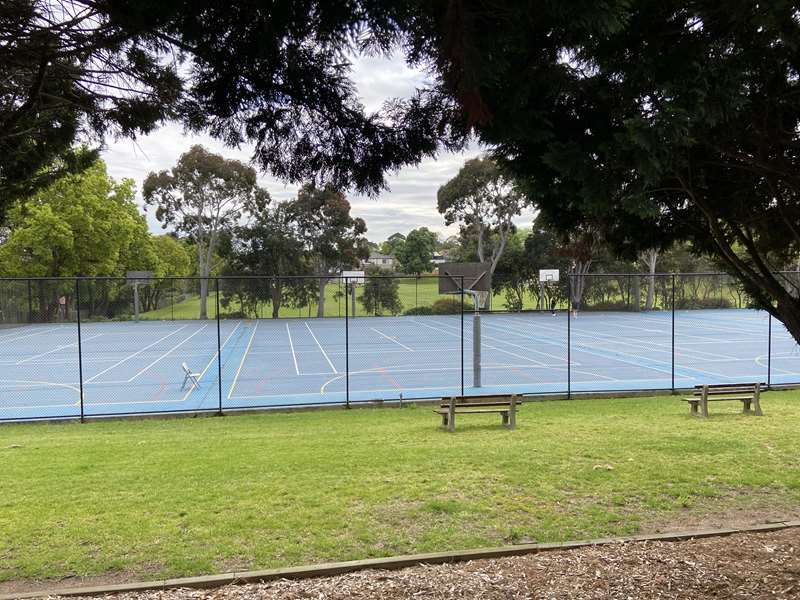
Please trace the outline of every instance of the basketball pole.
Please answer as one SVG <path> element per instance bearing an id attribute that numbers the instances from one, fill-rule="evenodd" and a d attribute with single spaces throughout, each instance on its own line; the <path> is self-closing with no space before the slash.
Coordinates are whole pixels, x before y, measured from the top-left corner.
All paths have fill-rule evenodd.
<path id="1" fill-rule="evenodd" d="M 472 296 L 474 306 L 473 323 L 473 387 L 478 388 L 482 387 L 481 378 L 481 321 L 479 299 L 479 293 L 471 290 L 464 290 Z"/>

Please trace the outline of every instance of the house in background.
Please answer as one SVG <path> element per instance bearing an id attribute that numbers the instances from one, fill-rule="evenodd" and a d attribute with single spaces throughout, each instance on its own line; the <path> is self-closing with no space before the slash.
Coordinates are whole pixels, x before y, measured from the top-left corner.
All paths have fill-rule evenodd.
<path id="1" fill-rule="evenodd" d="M 370 253 L 369 258 L 362 263 L 363 267 L 374 265 L 386 270 L 393 271 L 395 267 L 396 261 L 393 256 L 374 251 Z"/>

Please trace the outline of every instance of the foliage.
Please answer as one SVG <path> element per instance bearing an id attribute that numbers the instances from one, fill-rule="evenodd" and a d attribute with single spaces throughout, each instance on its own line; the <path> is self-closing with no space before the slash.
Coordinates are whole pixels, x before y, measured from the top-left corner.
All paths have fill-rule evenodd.
<path id="1" fill-rule="evenodd" d="M 405 273 L 414 274 L 418 274 L 431 271 L 432 267 L 432 261 L 435 251 L 437 243 L 437 235 L 425 227 L 421 227 L 410 232 L 403 242 L 395 244 L 396 248 L 396 256 L 400 264 L 401 271 Z"/>
<path id="2" fill-rule="evenodd" d="M 350 205 L 343 193 L 329 186 L 320 188 L 312 184 L 305 184 L 298 192 L 297 198 L 286 206 L 287 215 L 295 225 L 297 234 L 303 245 L 307 258 L 311 263 L 319 281 L 318 316 L 324 316 L 325 290 L 329 278 L 337 275 L 341 270 L 356 266 L 370 255 L 365 235 L 367 229 L 364 220 L 350 216 Z"/>
<path id="3" fill-rule="evenodd" d="M 243 216 L 257 214 L 263 210 L 269 201 L 269 194 L 257 185 L 255 170 L 236 160 L 231 160 L 209 152 L 199 145 L 195 145 L 187 152 L 182 154 L 171 171 L 150 172 L 144 183 L 143 194 L 147 206 L 156 206 L 155 216 L 165 227 L 172 226 L 178 231 L 189 235 L 195 246 L 200 280 L 200 319 L 207 319 L 207 305 L 208 283 L 206 279 L 214 267 L 214 257 L 221 237 L 239 222 Z"/>
<path id="4" fill-rule="evenodd" d="M 300 279 L 291 279 L 291 277 L 310 275 L 311 270 L 304 254 L 302 241 L 296 236 L 289 214 L 287 203 L 282 203 L 259 212 L 251 223 L 234 227 L 231 243 L 223 253 L 226 262 L 225 275 L 258 276 L 258 279 L 222 279 L 220 286 L 223 293 L 220 301 L 223 308 L 228 308 L 234 296 L 238 299 L 242 315 L 258 316 L 259 303 L 269 302 L 272 308 L 272 318 L 278 318 L 282 305 L 301 306 L 307 304 L 314 287 L 313 283 Z"/>
<path id="5" fill-rule="evenodd" d="M 404 315 L 413 316 L 422 316 L 431 315 L 435 314 L 432 307 L 426 306 L 420 306 L 416 307 L 410 308 L 403 312 Z"/>
<path id="6" fill-rule="evenodd" d="M 462 232 L 468 232 L 475 239 L 477 256 L 480 262 L 490 261 L 490 273 L 494 272 L 514 227 L 512 221 L 515 216 L 519 215 L 526 201 L 507 174 L 502 171 L 493 159 L 479 157 L 466 162 L 457 175 L 440 188 L 437 193 L 437 204 L 439 212 L 444 216 L 446 225 L 460 223 Z M 490 254 L 487 257 L 486 250 L 490 237 L 494 237 Z"/>
<path id="7" fill-rule="evenodd" d="M 155 260 L 154 250 L 149 244 L 146 224 L 135 203 L 133 181 L 127 180 L 117 183 L 107 175 L 104 162 L 98 160 L 82 173 L 64 176 L 34 196 L 13 206 L 8 217 L 10 232 L 8 238 L 0 247 L 0 266 L 4 275 L 37 277 L 123 275 L 125 270 Z"/>
<path id="8" fill-rule="evenodd" d="M 366 271 L 366 276 L 361 301 L 367 314 L 383 314 L 387 312 L 392 315 L 398 315 L 402 310 L 403 306 L 399 294 L 399 280 L 376 265 L 370 265 Z"/>
<path id="9" fill-rule="evenodd" d="M 432 313 L 436 315 L 457 314 L 462 313 L 462 301 L 460 297 L 456 298 L 441 298 L 436 300 L 433 304 L 431 308 Z M 464 306 L 465 311 L 469 309 L 465 299 Z"/>
<path id="10" fill-rule="evenodd" d="M 689 239 L 699 251 L 712 255 L 745 284 L 746 290 L 800 339 L 800 290 L 771 272 L 800 255 L 800 187 L 797 182 L 800 121 L 800 62 L 797 51 L 800 29 L 795 2 L 741 3 L 722 6 L 717 1 L 633 1 L 542 6 L 520 1 L 505 3 L 503 10 L 477 2 L 460 3 L 458 11 L 430 12 L 431 27 L 416 22 L 408 44 L 437 66 L 437 89 L 447 96 L 474 125 L 480 142 L 494 148 L 493 156 L 511 172 L 549 219 L 565 231 L 589 225 L 615 245 L 615 251 L 633 258 L 640 250 L 668 245 L 674 239 Z"/>

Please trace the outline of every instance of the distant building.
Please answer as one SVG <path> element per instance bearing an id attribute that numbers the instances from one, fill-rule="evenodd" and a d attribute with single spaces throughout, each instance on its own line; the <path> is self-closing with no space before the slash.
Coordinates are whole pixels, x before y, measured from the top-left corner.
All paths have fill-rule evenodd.
<path id="1" fill-rule="evenodd" d="M 451 262 L 451 258 L 449 257 L 449 253 L 446 251 L 442 251 L 442 252 L 434 254 L 431 261 L 433 265 L 438 265 L 442 264 L 446 262 Z"/>
<path id="2" fill-rule="evenodd" d="M 363 262 L 363 266 L 374 265 L 386 270 L 394 270 L 396 262 L 395 258 L 390 255 L 383 254 L 379 252 L 371 252 L 368 259 Z"/>

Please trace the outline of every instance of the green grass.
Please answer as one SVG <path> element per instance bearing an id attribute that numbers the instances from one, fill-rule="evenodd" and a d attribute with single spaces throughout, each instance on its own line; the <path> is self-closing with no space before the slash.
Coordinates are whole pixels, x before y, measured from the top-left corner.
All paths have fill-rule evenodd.
<path id="1" fill-rule="evenodd" d="M 398 293 L 403 311 L 419 306 L 430 306 L 438 299 L 448 297 L 438 293 L 438 279 L 421 277 L 417 283 L 413 277 L 398 281 Z M 141 318 L 157 320 L 164 319 L 198 319 L 200 302 L 198 295 L 191 295 L 184 300 L 163 308 L 142 313 Z M 332 283 L 326 286 L 325 317 L 344 316 L 345 300 L 337 283 Z M 317 302 L 312 302 L 310 306 L 299 307 L 281 306 L 279 317 L 317 316 Z M 209 318 L 216 318 L 216 294 L 212 292 L 209 296 L 207 307 Z M 361 299 L 364 288 L 360 286 L 357 290 L 357 314 L 365 314 Z M 271 303 L 266 302 L 259 308 L 261 318 L 271 317 Z M 224 316 L 240 309 L 238 302 L 233 301 L 227 309 L 223 308 L 220 313 Z"/>
<path id="2" fill-rule="evenodd" d="M 498 427 L 496 415 L 462 418 L 454 435 L 443 432 L 428 408 L 341 410 L 210 418 L 0 426 L 0 581 L 109 574 L 151 578 L 503 544 L 524 541 L 551 541 L 633 533 L 667 523 L 678 529 L 686 516 L 733 509 L 791 511 L 800 506 L 800 447 L 797 442 L 800 396 L 799 392 L 775 392 L 764 395 L 765 418 L 743 417 L 730 402 L 715 406 L 710 420 L 692 420 L 684 403 L 672 398 L 531 403 L 524 406 L 514 433 Z"/>

